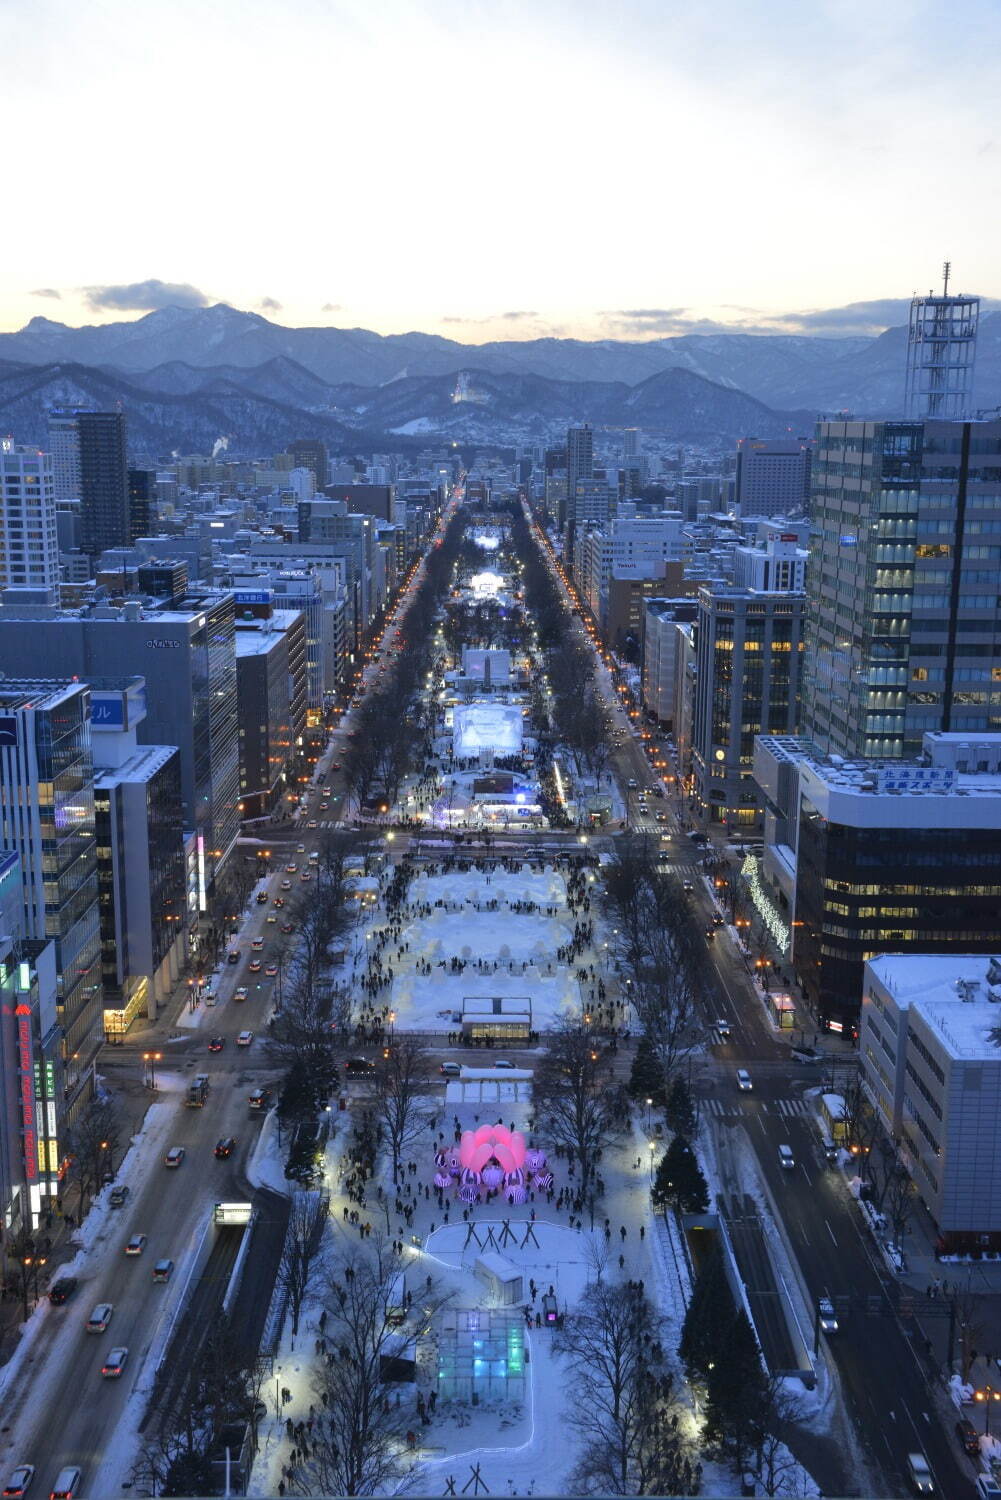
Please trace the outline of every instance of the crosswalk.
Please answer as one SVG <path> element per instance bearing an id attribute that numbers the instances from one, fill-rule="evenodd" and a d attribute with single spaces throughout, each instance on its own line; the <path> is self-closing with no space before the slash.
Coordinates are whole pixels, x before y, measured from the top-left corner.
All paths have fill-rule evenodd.
<path id="1" fill-rule="evenodd" d="M 788 1117 L 810 1117 L 813 1112 L 809 1103 L 802 1099 L 776 1099 L 763 1100 L 759 1098 L 754 1102 L 763 1112 Z M 701 1100 L 699 1106 L 702 1111 L 717 1118 L 737 1118 L 746 1112 L 741 1103 L 713 1098 Z"/>

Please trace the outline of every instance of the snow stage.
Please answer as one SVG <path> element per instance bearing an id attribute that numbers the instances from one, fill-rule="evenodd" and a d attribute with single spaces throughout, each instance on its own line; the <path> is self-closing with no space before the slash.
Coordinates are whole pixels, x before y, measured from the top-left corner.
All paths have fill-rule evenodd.
<path id="1" fill-rule="evenodd" d="M 502 755 L 519 755 L 522 749 L 524 716 L 521 706 L 499 703 L 456 705 L 453 714 L 453 742 L 455 755 L 459 757 L 471 757 L 487 751 Z"/>

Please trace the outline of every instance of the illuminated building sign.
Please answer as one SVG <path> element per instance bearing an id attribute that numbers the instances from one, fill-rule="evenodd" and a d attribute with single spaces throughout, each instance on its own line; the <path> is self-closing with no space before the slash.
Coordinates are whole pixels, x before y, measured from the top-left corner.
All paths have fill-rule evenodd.
<path id="1" fill-rule="evenodd" d="M 23 1150 L 26 1180 L 34 1183 L 38 1177 L 38 1151 L 35 1121 L 35 1089 L 30 1006 L 18 1005 L 15 1013 L 17 1017 L 21 1108 L 24 1143 Z"/>

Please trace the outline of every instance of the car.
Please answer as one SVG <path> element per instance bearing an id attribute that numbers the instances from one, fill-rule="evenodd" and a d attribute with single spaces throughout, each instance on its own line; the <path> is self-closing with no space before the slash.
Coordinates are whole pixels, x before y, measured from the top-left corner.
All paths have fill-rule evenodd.
<path id="1" fill-rule="evenodd" d="M 737 1085 L 739 1090 L 745 1092 L 752 1091 L 753 1087 L 752 1081 L 749 1072 L 744 1069 L 738 1069 L 736 1072 Z"/>
<path id="2" fill-rule="evenodd" d="M 156 1283 L 165 1283 L 169 1281 L 175 1265 L 171 1259 L 161 1259 L 156 1262 L 153 1269 L 153 1281 Z"/>
<path id="3" fill-rule="evenodd" d="M 683 881 L 683 889 L 685 893 L 692 893 L 694 890 L 694 883 L 690 880 L 687 879 Z"/>
<path id="4" fill-rule="evenodd" d="M 281 896 L 276 896 L 272 904 L 275 908 L 280 909 L 286 905 L 285 898 Z"/>
<path id="5" fill-rule="evenodd" d="M 637 789 L 638 783 L 635 778 L 630 778 L 627 783 L 628 789 L 633 790 Z"/>
<path id="6" fill-rule="evenodd" d="M 980 1435 L 977 1429 L 968 1419 L 960 1418 L 955 1425 L 955 1431 L 965 1451 L 971 1456 L 978 1457 L 980 1450 Z"/>
<path id="7" fill-rule="evenodd" d="M 50 1303 L 57 1306 L 62 1305 L 72 1296 L 77 1286 L 77 1278 L 70 1276 L 59 1277 L 49 1288 L 48 1296 Z"/>
<path id="8" fill-rule="evenodd" d="M 210 1039 L 208 1046 L 209 1051 L 215 1053 L 220 1052 L 224 1049 L 225 1041 L 223 1037 L 216 1036 Z"/>
<path id="9" fill-rule="evenodd" d="M 231 1137 L 225 1137 L 218 1140 L 214 1149 L 214 1154 L 217 1159 L 225 1159 L 229 1157 L 234 1149 L 236 1144 L 235 1138 Z"/>
<path id="10" fill-rule="evenodd" d="M 278 964 L 272 961 L 267 964 L 264 971 L 266 977 L 271 978 L 277 977 L 279 971 Z"/>
<path id="11" fill-rule="evenodd" d="M 344 1068 L 349 1077 L 367 1076 L 377 1071 L 374 1061 L 359 1057 L 354 1057 L 345 1061 Z"/>
<path id="12" fill-rule="evenodd" d="M 285 935 L 289 935 L 295 932 L 294 924 L 290 921 L 285 921 L 280 926 L 280 931 Z"/>
<path id="13" fill-rule="evenodd" d="M 125 1246 L 124 1253 L 129 1256 L 140 1256 L 144 1251 L 147 1241 L 147 1235 L 140 1233 L 130 1237 Z"/>
<path id="14" fill-rule="evenodd" d="M 725 918 L 720 912 L 714 912 L 712 916 L 713 926 L 720 927 L 725 925 Z"/>
<path id="15" fill-rule="evenodd" d="M 249 965 L 249 972 L 254 973 L 260 973 L 262 969 L 262 962 L 260 958 L 254 958 Z"/>
<path id="16" fill-rule="evenodd" d="M 304 843 L 299 843 L 297 846 L 297 852 L 302 853 L 306 852 L 306 847 Z"/>
<path id="17" fill-rule="evenodd" d="M 501 1059 L 493 1061 L 490 1065 L 495 1069 L 508 1070 L 514 1069 L 517 1065 L 509 1060 Z"/>
<path id="18" fill-rule="evenodd" d="M 127 1361 L 129 1352 L 127 1346 L 117 1346 L 110 1351 L 100 1371 L 103 1378 L 116 1378 L 120 1377 Z"/>
<path id="19" fill-rule="evenodd" d="M 250 1046 L 254 1037 L 254 1031 L 249 1029 L 241 1031 L 236 1039 L 236 1045 L 244 1047 Z"/>
<path id="20" fill-rule="evenodd" d="M 712 942 L 715 940 L 716 932 L 714 927 L 711 926 L 705 930 L 705 937 L 708 942 Z"/>
<path id="21" fill-rule="evenodd" d="M 240 953 L 238 949 L 230 949 L 227 954 L 227 963 L 234 966 L 240 962 Z"/>
<path id="22" fill-rule="evenodd" d="M 265 1109 L 270 1102 L 272 1096 L 272 1092 L 270 1088 L 263 1086 L 254 1089 L 248 1097 L 248 1102 L 250 1106 L 251 1110 L 258 1111 Z"/>
<path id="23" fill-rule="evenodd" d="M 820 1328 L 827 1333 L 834 1333 L 838 1331 L 838 1322 L 833 1303 L 829 1297 L 824 1296 L 819 1299 L 818 1306 L 818 1316 Z"/>
<path id="24" fill-rule="evenodd" d="M 340 762 L 332 762 L 330 769 L 335 772 L 341 772 L 342 767 Z"/>
<path id="25" fill-rule="evenodd" d="M 128 1186 L 123 1183 L 112 1188 L 109 1199 L 110 1206 L 113 1208 L 119 1208 L 123 1207 L 130 1194 L 130 1190 Z"/>
<path id="26" fill-rule="evenodd" d="M 309 883 L 312 879 L 312 872 L 308 869 L 304 869 L 300 874 L 299 878 L 301 883 Z"/>
<path id="27" fill-rule="evenodd" d="M 292 881 L 287 878 L 283 878 L 280 884 L 281 891 L 291 891 L 292 887 Z"/>
<path id="28" fill-rule="evenodd" d="M 20 1465 L 12 1471 L 2 1493 L 5 1500 L 18 1500 L 26 1494 L 32 1483 L 35 1473 L 35 1467 L 31 1465 Z"/>
<path id="29" fill-rule="evenodd" d="M 86 1324 L 86 1332 L 91 1333 L 100 1333 L 106 1331 L 114 1312 L 114 1305 L 110 1303 L 100 1303 L 95 1306 Z"/>
<path id="30" fill-rule="evenodd" d="M 781 1168 L 785 1170 L 792 1170 L 795 1166 L 795 1158 L 791 1147 L 787 1144 L 780 1144 L 778 1147 L 778 1159 Z"/>
<path id="31" fill-rule="evenodd" d="M 324 812 L 328 810 L 329 805 L 328 801 L 321 801 L 319 804 L 319 812 Z"/>
<path id="32" fill-rule="evenodd" d="M 306 825 L 308 829 L 313 830 L 317 829 L 318 825 L 317 821 L 311 820 Z"/>
<path id="33" fill-rule="evenodd" d="M 440 1073 L 446 1077 L 459 1077 L 461 1074 L 461 1065 L 453 1061 L 446 1061 L 440 1065 Z"/>
<path id="34" fill-rule="evenodd" d="M 297 863 L 293 862 L 287 864 L 285 868 L 287 874 L 293 874 L 297 873 L 298 867 Z"/>
<path id="35" fill-rule="evenodd" d="M 912 1487 L 917 1494 L 934 1494 L 935 1489 L 934 1482 L 928 1462 L 923 1452 L 913 1451 L 906 1455 L 908 1474 Z"/>
<path id="36" fill-rule="evenodd" d="M 61 1469 L 56 1478 L 54 1486 L 50 1493 L 50 1500 L 74 1500 L 79 1493 L 82 1477 L 82 1469 L 76 1465 L 68 1465 Z"/>
<path id="37" fill-rule="evenodd" d="M 824 1060 L 823 1055 L 812 1048 L 806 1047 L 792 1047 L 791 1052 L 793 1059 L 802 1064 L 811 1065 L 820 1065 Z"/>
<path id="38" fill-rule="evenodd" d="M 269 913 L 265 920 L 268 925 L 273 925 L 277 924 L 278 920 L 277 916 L 273 913 Z"/>
<path id="39" fill-rule="evenodd" d="M 251 943 L 251 949 L 256 952 L 262 951 L 264 946 L 264 937 L 255 937 Z"/>
<path id="40" fill-rule="evenodd" d="M 169 1149 L 164 1158 L 164 1163 L 167 1168 L 178 1168 L 184 1160 L 186 1152 L 184 1146 L 174 1146 Z"/>
<path id="41" fill-rule="evenodd" d="M 722 1039 L 729 1039 L 731 1035 L 731 1027 L 729 1022 L 724 1018 L 717 1018 L 714 1022 L 714 1028 Z"/>
<path id="42" fill-rule="evenodd" d="M 260 891 L 255 898 L 258 905 L 266 905 L 269 899 L 267 891 Z"/>

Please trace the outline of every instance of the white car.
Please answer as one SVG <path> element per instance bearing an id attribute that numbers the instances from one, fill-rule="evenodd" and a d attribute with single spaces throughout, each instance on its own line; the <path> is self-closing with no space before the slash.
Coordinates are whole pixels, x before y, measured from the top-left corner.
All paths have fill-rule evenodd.
<path id="1" fill-rule="evenodd" d="M 120 1377 L 128 1358 L 129 1349 L 125 1346 L 118 1346 L 111 1350 L 101 1369 L 102 1378 L 116 1378 Z"/>
<path id="2" fill-rule="evenodd" d="M 731 1027 L 729 1022 L 725 1019 L 721 1018 L 717 1018 L 714 1023 L 715 1029 L 722 1039 L 728 1039 L 731 1035 Z"/>
<path id="3" fill-rule="evenodd" d="M 736 1072 L 736 1077 L 738 1089 L 743 1092 L 747 1092 L 752 1091 L 753 1087 L 752 1081 L 750 1075 L 746 1069 L 738 1069 Z"/>
<path id="4" fill-rule="evenodd" d="M 236 1045 L 246 1047 L 250 1046 L 254 1037 L 254 1032 L 251 1030 L 245 1030 L 240 1032 L 236 1040 Z"/>

